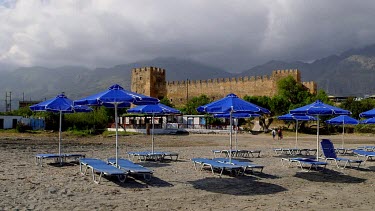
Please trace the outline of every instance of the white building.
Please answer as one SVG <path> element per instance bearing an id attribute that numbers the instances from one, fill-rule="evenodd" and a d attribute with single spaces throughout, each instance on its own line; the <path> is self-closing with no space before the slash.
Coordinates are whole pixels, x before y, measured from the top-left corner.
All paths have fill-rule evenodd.
<path id="1" fill-rule="evenodd" d="M 24 117 L 20 116 L 0 116 L 0 129 L 15 129 L 17 125 L 17 123 Z"/>

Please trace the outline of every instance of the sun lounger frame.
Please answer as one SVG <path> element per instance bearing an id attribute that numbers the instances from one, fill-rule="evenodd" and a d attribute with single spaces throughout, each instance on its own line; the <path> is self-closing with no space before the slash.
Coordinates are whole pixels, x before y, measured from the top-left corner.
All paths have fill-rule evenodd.
<path id="1" fill-rule="evenodd" d="M 150 160 L 159 161 L 164 161 L 166 157 L 169 157 L 172 161 L 174 157 L 176 162 L 178 159 L 179 154 L 175 152 L 158 152 L 142 151 L 140 152 L 128 152 L 128 155 L 131 160 L 134 160 L 137 156 L 137 160 L 144 161 Z"/>
<path id="2" fill-rule="evenodd" d="M 335 150 L 337 154 L 346 155 L 352 155 L 355 153 L 352 151 L 356 149 L 351 148 L 335 148 Z"/>
<path id="3" fill-rule="evenodd" d="M 88 174 L 88 169 L 91 173 L 93 181 L 97 184 L 100 184 L 101 178 L 104 176 L 117 176 L 118 180 L 123 183 L 124 183 L 127 177 L 128 173 L 128 172 L 117 168 L 103 161 L 98 159 L 88 158 L 83 158 L 79 160 L 80 166 L 80 172 L 83 176 Z M 97 178 L 96 173 L 100 174 Z"/>
<path id="4" fill-rule="evenodd" d="M 259 173 L 263 173 L 262 172 L 265 166 L 256 164 L 246 161 L 241 161 L 233 159 L 232 158 L 230 163 L 228 158 L 215 158 L 212 160 L 219 162 L 221 162 L 236 165 L 241 166 L 243 169 L 243 173 L 244 173 L 248 170 L 249 170 L 253 173 L 255 172 L 254 169 L 259 169 Z"/>
<path id="5" fill-rule="evenodd" d="M 213 175 L 215 175 L 214 170 L 219 170 L 219 177 L 221 177 L 225 169 L 226 170 L 232 172 L 234 172 L 236 176 L 237 175 L 241 174 L 241 170 L 244 168 L 241 166 L 230 164 L 218 162 L 210 159 L 204 158 L 193 158 L 192 161 L 194 164 L 194 168 L 197 170 L 196 164 L 200 164 L 201 165 L 200 170 L 202 171 L 205 167 L 209 167 Z"/>
<path id="6" fill-rule="evenodd" d="M 128 152 L 128 155 L 133 161 L 136 157 L 138 159 L 136 160 L 143 161 L 151 160 L 158 161 L 162 161 L 163 157 L 163 154 L 154 152 L 154 153 L 146 151 L 141 151 L 143 152 Z"/>
<path id="7" fill-rule="evenodd" d="M 343 169 L 344 169 L 348 166 L 346 165 L 352 166 L 352 164 L 359 164 L 355 167 L 358 168 L 359 168 L 360 164 L 364 161 L 360 160 L 356 160 L 345 158 L 337 157 L 336 152 L 336 151 L 332 142 L 328 139 L 322 139 L 321 144 L 323 154 L 326 162 L 331 161 L 331 162 L 334 161 L 338 169 L 339 168 L 340 168 L 339 162 L 344 162 Z"/>
<path id="8" fill-rule="evenodd" d="M 353 150 L 353 152 L 359 159 L 359 157 L 363 157 L 365 158 L 363 162 L 363 165 L 366 165 L 366 162 L 369 160 L 373 160 L 373 159 L 375 156 L 375 152 L 368 151 L 362 150 Z"/>
<path id="9" fill-rule="evenodd" d="M 293 156 L 298 155 L 303 155 L 307 156 L 312 155 L 316 155 L 317 150 L 316 149 L 300 148 L 274 148 L 273 150 L 277 155 L 284 154 Z"/>
<path id="10" fill-rule="evenodd" d="M 251 157 L 260 157 L 261 151 L 261 150 L 228 150 L 212 150 L 213 154 L 214 152 L 214 157 L 216 157 L 216 154 L 223 154 L 226 156 L 224 157 L 229 157 L 229 153 L 231 152 L 232 153 L 231 156 L 234 157 L 250 157 L 251 154 Z"/>
<path id="11" fill-rule="evenodd" d="M 292 163 L 296 163 L 301 169 L 302 170 L 304 170 L 304 165 L 309 165 L 309 167 L 307 171 L 308 172 L 314 167 L 317 171 L 319 166 L 322 166 L 324 171 L 326 168 L 327 162 L 317 161 L 310 158 L 302 158 L 296 157 L 298 158 L 281 158 L 282 165 L 284 165 L 284 162 L 288 162 L 288 167 L 290 167 Z"/>
<path id="12" fill-rule="evenodd" d="M 175 158 L 174 160 L 177 161 L 179 156 L 179 153 L 173 152 L 162 152 L 163 154 L 163 160 L 167 157 L 169 157 L 171 161 L 172 159 L 173 161 L 173 157 Z"/>
<path id="13" fill-rule="evenodd" d="M 118 158 L 118 164 L 119 162 L 118 168 L 122 169 L 128 172 L 128 175 L 142 175 L 143 177 L 146 181 L 150 181 L 152 179 L 153 171 L 141 165 L 133 163 L 132 161 L 125 159 L 120 158 L 119 160 Z M 110 158 L 109 160 L 108 158 L 108 163 L 114 166 L 116 165 L 116 161 L 114 158 Z"/>
<path id="14" fill-rule="evenodd" d="M 362 150 L 366 151 L 375 152 L 375 146 L 361 146 L 356 148 L 358 149 L 356 150 Z"/>
<path id="15" fill-rule="evenodd" d="M 80 158 L 85 158 L 85 154 L 76 154 L 78 153 L 72 154 L 73 153 L 69 154 L 60 154 L 62 155 L 56 154 L 37 154 L 35 157 L 35 164 L 38 165 L 43 166 L 43 160 L 46 159 L 53 159 L 54 161 L 54 163 L 58 163 L 63 164 L 61 163 L 66 162 L 67 159 L 71 158 L 75 160 L 77 160 Z"/>

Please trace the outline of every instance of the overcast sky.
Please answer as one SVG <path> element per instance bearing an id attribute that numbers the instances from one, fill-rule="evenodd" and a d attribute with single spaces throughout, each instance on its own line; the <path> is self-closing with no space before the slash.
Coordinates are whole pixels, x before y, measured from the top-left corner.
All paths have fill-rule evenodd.
<path id="1" fill-rule="evenodd" d="M 81 65 L 89 67 L 106 67 L 160 57 L 175 57 L 192 59 L 222 68 L 228 71 L 238 72 L 271 60 L 292 60 L 311 61 L 352 48 L 356 48 L 375 43 L 375 0 L 313 0 L 197 0 L 180 1 L 176 0 L 30 0 L 0 0 L 0 63 L 10 63 L 22 66 L 42 66 L 53 67 L 67 65 Z"/>

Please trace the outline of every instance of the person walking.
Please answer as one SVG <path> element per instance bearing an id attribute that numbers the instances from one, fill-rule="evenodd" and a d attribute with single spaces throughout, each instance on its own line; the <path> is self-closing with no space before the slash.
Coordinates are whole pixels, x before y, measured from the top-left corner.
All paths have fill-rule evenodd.
<path id="1" fill-rule="evenodd" d="M 282 140 L 283 137 L 281 128 L 279 128 L 278 133 L 278 140 Z"/>
<path id="2" fill-rule="evenodd" d="M 275 140 L 276 134 L 276 130 L 273 128 L 271 132 L 273 139 L 274 140 Z"/>

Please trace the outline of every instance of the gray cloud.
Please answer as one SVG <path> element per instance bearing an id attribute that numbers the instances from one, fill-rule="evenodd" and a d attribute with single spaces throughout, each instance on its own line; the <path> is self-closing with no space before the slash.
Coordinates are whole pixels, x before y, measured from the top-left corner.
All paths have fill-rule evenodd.
<path id="1" fill-rule="evenodd" d="M 25 66 L 39 65 L 53 67 L 64 65 L 82 65 L 92 67 L 109 66 L 157 57 L 170 56 L 189 58 L 237 72 L 273 59 L 308 61 L 340 52 L 347 49 L 375 43 L 375 24 L 374 20 L 375 1 L 318 0 L 314 1 L 302 0 L 229 1 L 221 0 L 198 0 L 182 1 L 166 0 L 162 1 L 144 0 L 135 1 L 113 0 L 0 0 L 0 63 L 9 63 Z"/>

